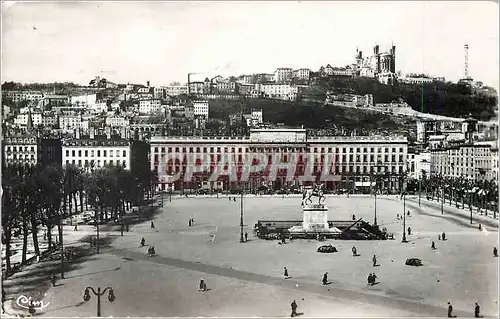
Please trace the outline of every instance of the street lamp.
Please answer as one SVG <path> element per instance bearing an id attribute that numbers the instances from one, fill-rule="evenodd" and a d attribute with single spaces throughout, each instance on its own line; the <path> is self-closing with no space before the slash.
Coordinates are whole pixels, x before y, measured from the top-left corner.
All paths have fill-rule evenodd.
<path id="1" fill-rule="evenodd" d="M 240 243 L 244 243 L 245 241 L 244 242 L 243 225 L 243 200 L 244 190 L 242 187 L 241 191 L 240 210 Z"/>
<path id="2" fill-rule="evenodd" d="M 402 241 L 403 243 L 407 243 L 406 232 L 406 211 L 405 204 L 406 192 L 403 192 L 403 226 L 403 234 Z"/>
<path id="3" fill-rule="evenodd" d="M 97 254 L 99 254 L 99 240 L 100 242 L 99 235 L 99 231 L 100 213 L 100 197 L 98 196 L 96 196 L 96 204 L 97 202 L 95 216 L 95 221 L 97 232 L 97 241 L 96 239 Z"/>
<path id="4" fill-rule="evenodd" d="M 59 226 L 61 230 L 59 239 L 61 248 L 61 270 L 61 279 L 65 279 L 64 274 L 64 252 L 63 237 L 63 233 L 62 216 L 63 212 L 61 209 L 59 217 Z"/>
<path id="5" fill-rule="evenodd" d="M 124 221 L 124 205 L 123 196 L 124 192 L 121 188 L 120 193 L 120 206 L 121 224 L 121 236 L 123 236 L 124 228 L 125 228 Z"/>
<path id="6" fill-rule="evenodd" d="M 97 317 L 101 317 L 101 296 L 102 296 L 109 290 L 108 300 L 112 303 L 115 299 L 114 290 L 110 287 L 106 287 L 101 293 L 101 288 L 99 287 L 97 288 L 97 292 L 91 287 L 86 287 L 85 289 L 83 298 L 85 302 L 89 301 L 91 298 L 90 292 L 91 290 L 96 297 L 97 295 Z"/>

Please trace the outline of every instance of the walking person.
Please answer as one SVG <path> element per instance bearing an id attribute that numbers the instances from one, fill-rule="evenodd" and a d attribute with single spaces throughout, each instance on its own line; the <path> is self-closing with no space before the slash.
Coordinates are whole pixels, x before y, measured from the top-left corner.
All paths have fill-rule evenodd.
<path id="1" fill-rule="evenodd" d="M 153 229 L 155 228 L 154 222 L 152 221 L 151 220 L 150 228 Z"/>
<path id="2" fill-rule="evenodd" d="M 77 225 L 78 224 L 75 224 L 74 229 L 74 231 L 77 231 L 78 230 Z"/>
<path id="3" fill-rule="evenodd" d="M 352 249 L 352 253 L 354 257 L 357 256 L 357 250 L 355 246 L 353 246 Z"/>
<path id="4" fill-rule="evenodd" d="M 54 273 L 53 272 L 50 278 L 51 282 L 53 287 L 55 287 L 56 283 L 56 278 Z"/>
<path id="5" fill-rule="evenodd" d="M 444 230 L 441 237 L 444 242 L 446 240 L 446 236 Z"/>
<path id="6" fill-rule="evenodd" d="M 291 311 L 291 317 L 297 316 L 297 311 L 296 313 L 297 308 L 297 304 L 295 300 L 294 299 L 292 303 L 291 304 L 292 313 Z"/>
<path id="7" fill-rule="evenodd" d="M 373 255 L 372 262 L 373 262 L 373 266 L 374 268 L 377 264 L 377 260 L 376 255 Z"/>
<path id="8" fill-rule="evenodd" d="M 431 244 L 431 249 L 434 250 L 436 249 L 435 244 L 435 243 L 433 240 Z"/>
<path id="9" fill-rule="evenodd" d="M 355 221 L 356 219 L 356 217 L 354 213 L 352 216 L 352 220 Z"/>
<path id="10" fill-rule="evenodd" d="M 367 278 L 367 285 L 372 285 L 373 278 L 372 273 L 370 273 Z"/>
<path id="11" fill-rule="evenodd" d="M 140 245 L 141 243 L 141 247 L 144 247 L 145 245 L 145 240 L 143 236 L 141 239 Z"/>
<path id="12" fill-rule="evenodd" d="M 34 316 L 36 312 L 34 304 L 32 300 L 31 300 L 29 305 L 28 307 L 28 311 L 30 315 L 30 316 Z"/>
<path id="13" fill-rule="evenodd" d="M 480 318 L 480 307 L 478 303 L 476 301 L 475 305 L 475 309 L 474 312 L 475 318 Z"/>
<path id="14" fill-rule="evenodd" d="M 408 229 L 408 235 L 411 235 L 411 227 L 408 227 L 407 231 Z"/>
<path id="15" fill-rule="evenodd" d="M 498 252 L 497 247 L 494 247 L 493 249 L 493 253 L 494 257 L 498 257 Z"/>
<path id="16" fill-rule="evenodd" d="M 447 317 L 450 318 L 454 318 L 457 316 L 453 315 L 453 308 L 451 302 L 448 302 L 448 310 Z"/>
<path id="17" fill-rule="evenodd" d="M 192 225 L 192 222 L 190 218 L 188 223 L 189 227 L 193 226 Z"/>
<path id="18" fill-rule="evenodd" d="M 291 278 L 289 275 L 288 271 L 286 267 L 284 267 L 284 278 L 287 279 Z"/>
<path id="19" fill-rule="evenodd" d="M 322 283 L 323 285 L 327 285 L 328 281 L 328 272 L 325 272 L 322 279 Z"/>
<path id="20" fill-rule="evenodd" d="M 245 242 L 249 241 L 248 240 L 248 234 L 249 233 L 245 232 Z"/>

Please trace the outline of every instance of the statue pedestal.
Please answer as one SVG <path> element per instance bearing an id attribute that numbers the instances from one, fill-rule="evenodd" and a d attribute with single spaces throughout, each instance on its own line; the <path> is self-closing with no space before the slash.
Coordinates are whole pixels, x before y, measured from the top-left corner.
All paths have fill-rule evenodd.
<path id="1" fill-rule="evenodd" d="M 328 208 L 323 204 L 310 204 L 305 206 L 303 209 L 303 218 L 302 229 L 305 231 L 324 231 L 329 229 L 327 212 L 328 214 Z"/>

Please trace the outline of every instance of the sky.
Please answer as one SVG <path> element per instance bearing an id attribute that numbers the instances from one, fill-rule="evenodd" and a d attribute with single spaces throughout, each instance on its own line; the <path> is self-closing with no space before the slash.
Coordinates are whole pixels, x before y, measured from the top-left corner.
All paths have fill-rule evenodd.
<path id="1" fill-rule="evenodd" d="M 219 75 L 225 76 L 258 73 L 272 73 L 277 67 L 308 68 L 316 71 L 323 65 L 342 66 L 353 63 L 357 47 L 365 56 L 370 54 L 377 43 L 383 52 L 393 43 L 396 47 L 396 69 L 404 73 L 424 73 L 434 76 L 444 76 L 447 80 L 456 81 L 464 76 L 464 44 L 469 44 L 469 73 L 474 79 L 499 89 L 499 3 L 488 1 L 474 1 L 356 2 L 298 1 L 232 2 L 228 1 L 210 2 L 92 2 L 2 2 L 2 81 L 37 82 L 71 82 L 86 84 L 97 75 L 118 83 L 145 83 L 150 80 L 151 85 L 166 85 L 173 81 L 187 82 L 187 73 L 199 73 L 192 78 Z"/>

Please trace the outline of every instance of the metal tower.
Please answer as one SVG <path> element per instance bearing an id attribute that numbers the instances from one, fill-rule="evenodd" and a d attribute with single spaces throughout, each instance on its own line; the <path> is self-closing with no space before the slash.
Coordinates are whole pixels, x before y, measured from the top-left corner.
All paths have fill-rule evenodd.
<path id="1" fill-rule="evenodd" d="M 464 55 L 465 60 L 464 71 L 465 79 L 467 79 L 469 78 L 468 58 L 468 48 L 469 48 L 468 44 L 465 44 L 464 47 L 464 51 L 465 57 Z"/>

